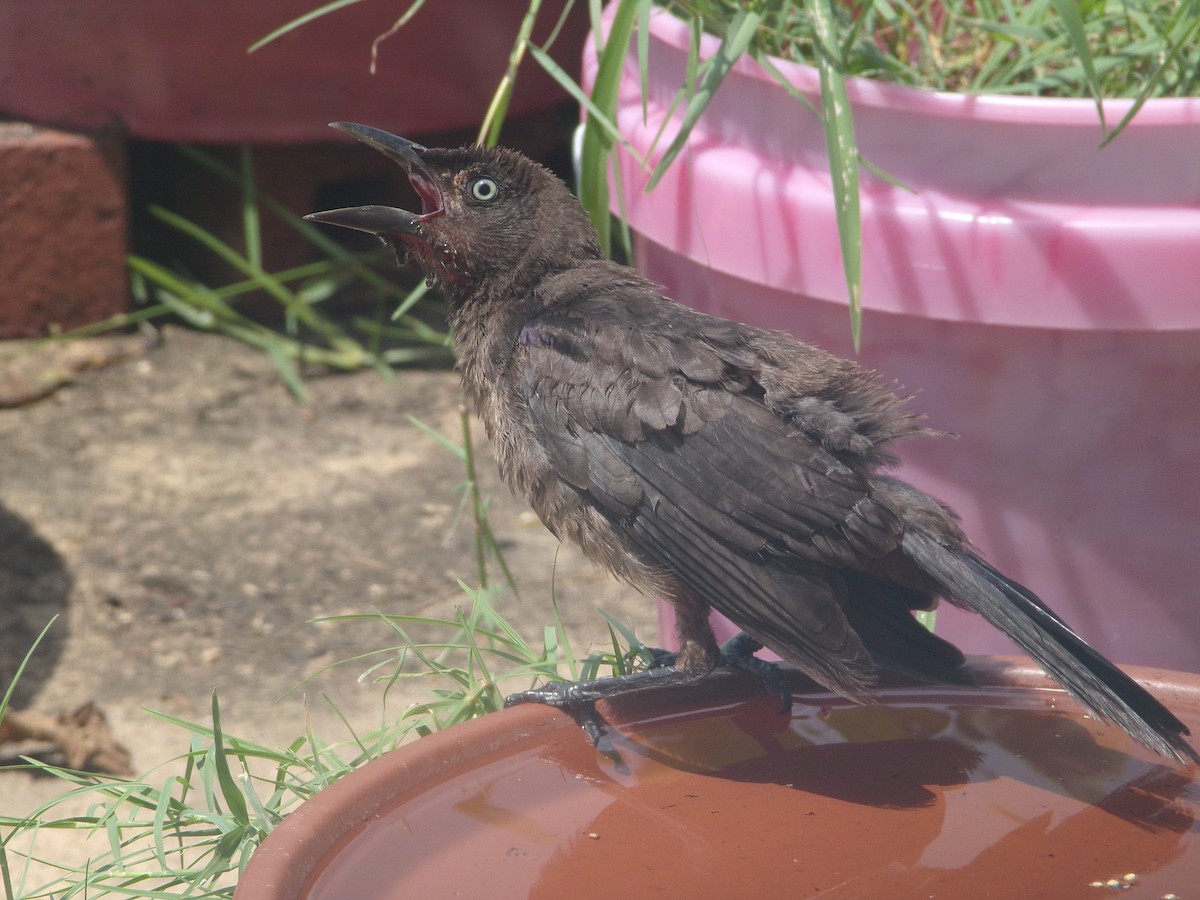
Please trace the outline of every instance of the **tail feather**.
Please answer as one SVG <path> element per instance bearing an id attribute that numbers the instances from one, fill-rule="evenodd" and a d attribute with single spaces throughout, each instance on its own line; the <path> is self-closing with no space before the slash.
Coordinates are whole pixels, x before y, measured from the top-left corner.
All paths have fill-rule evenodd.
<path id="1" fill-rule="evenodd" d="M 1101 718 L 1121 727 L 1142 744 L 1177 761 L 1200 763 L 1200 755 L 1185 739 L 1190 730 L 1151 694 L 1080 638 L 1032 592 L 1007 578 L 978 557 L 960 548 L 950 548 L 919 528 L 909 528 L 902 541 L 905 553 L 944 587 L 948 594 L 1005 633 L 1090 711 Z"/>

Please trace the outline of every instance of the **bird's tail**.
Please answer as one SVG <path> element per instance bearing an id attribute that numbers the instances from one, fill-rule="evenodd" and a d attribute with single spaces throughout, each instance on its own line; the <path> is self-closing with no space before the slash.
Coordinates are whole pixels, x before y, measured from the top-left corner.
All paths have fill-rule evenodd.
<path id="1" fill-rule="evenodd" d="M 1183 737 L 1190 733 L 1187 727 L 1149 692 L 1081 639 L 1031 591 L 1008 579 L 976 555 L 960 548 L 949 547 L 918 528 L 909 528 L 902 541 L 906 554 L 944 587 L 947 593 L 1006 634 L 1088 709 L 1101 718 L 1119 726 L 1144 745 L 1177 761 L 1200 763 L 1200 755 Z"/>

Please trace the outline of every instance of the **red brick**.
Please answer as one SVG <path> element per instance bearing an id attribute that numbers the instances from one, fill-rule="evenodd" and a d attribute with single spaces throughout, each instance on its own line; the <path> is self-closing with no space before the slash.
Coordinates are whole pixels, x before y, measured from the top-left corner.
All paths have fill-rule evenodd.
<path id="1" fill-rule="evenodd" d="M 123 144 L 118 139 L 80 135 L 18 123 L 0 123 L 0 337 L 29 337 L 92 323 L 129 308 L 129 293 L 125 262 L 128 245 L 128 207 Z"/>

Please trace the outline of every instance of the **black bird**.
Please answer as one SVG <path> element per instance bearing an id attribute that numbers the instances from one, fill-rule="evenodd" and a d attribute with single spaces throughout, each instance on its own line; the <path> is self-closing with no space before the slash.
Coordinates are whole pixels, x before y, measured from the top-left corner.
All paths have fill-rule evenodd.
<path id="1" fill-rule="evenodd" d="M 972 551 L 949 508 L 888 473 L 893 439 L 928 432 L 874 373 L 791 337 L 698 313 L 668 299 L 633 270 L 604 258 L 587 215 L 558 177 L 514 151 L 498 148 L 430 149 L 368 126 L 337 122 L 332 126 L 378 150 L 403 167 L 422 202 L 420 214 L 379 205 L 320 212 L 307 218 L 374 234 L 442 285 L 463 383 L 494 446 L 501 474 L 557 537 L 577 543 L 590 559 L 648 593 L 670 599 L 677 613 L 680 648 L 671 669 L 648 671 L 635 684 L 697 679 L 726 661 L 769 672 L 751 654 L 764 645 L 828 689 L 860 702 L 875 701 L 878 667 L 887 666 L 938 682 L 970 683 L 961 652 L 917 623 L 910 612 L 932 608 L 940 597 L 978 613 L 1006 634 L 1093 713 L 1123 728 L 1142 744 L 1178 761 L 1200 761 L 1184 738 L 1189 729 L 1149 693 L 1083 641 L 1032 592 L 1002 575 Z M 723 655 L 706 620 L 712 608 L 725 614 L 748 634 Z M 584 690 L 564 697 L 585 702 L 604 692 Z"/>

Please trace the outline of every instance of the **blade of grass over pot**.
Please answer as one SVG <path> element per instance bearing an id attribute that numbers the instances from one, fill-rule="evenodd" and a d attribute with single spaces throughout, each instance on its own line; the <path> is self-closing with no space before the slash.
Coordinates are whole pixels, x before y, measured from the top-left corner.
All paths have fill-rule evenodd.
<path id="1" fill-rule="evenodd" d="M 1108 131 L 1102 99 L 1101 88 L 1097 79 L 1094 63 L 1078 5 L 1074 0 L 1051 0 L 1063 24 L 1072 47 L 1078 58 L 1084 73 L 1084 81 L 1088 90 L 1095 102 L 1101 130 Z"/>
<path id="2" fill-rule="evenodd" d="M 852 114 L 843 73 L 837 63 L 832 9 L 828 0 L 806 0 L 816 38 L 816 62 L 820 77 L 823 121 L 830 167 L 845 280 L 848 289 L 852 339 L 855 349 L 859 349 L 861 338 L 861 219 L 857 147 Z"/>
<path id="3" fill-rule="evenodd" d="M 608 170 L 614 179 L 619 179 L 619 171 L 610 151 L 614 141 L 618 141 L 643 166 L 645 160 L 621 135 L 611 119 L 612 109 L 606 114 L 597 104 L 595 98 L 584 92 L 569 74 L 544 51 L 535 45 L 530 45 L 530 55 L 588 112 L 583 126 L 583 138 L 577 182 L 578 195 L 596 230 L 602 249 L 607 256 L 612 256 L 612 237 L 613 215 L 608 206 L 610 198 L 607 179 L 603 176 Z M 622 231 L 622 247 L 628 259 L 633 255 L 627 228 Z M 602 134 L 589 136 L 590 129 L 599 129 Z M 607 46 L 610 50 L 616 46 L 610 41 Z"/>
<path id="4" fill-rule="evenodd" d="M 541 0 L 529 0 L 529 5 L 523 17 L 510 52 L 506 69 L 495 91 L 478 133 L 477 143 L 492 146 L 498 142 L 519 69 L 526 53 L 538 52 L 547 54 L 558 36 L 574 5 L 574 0 L 569 0 L 564 6 L 547 39 L 543 48 L 536 47 L 531 40 L 533 28 L 537 21 L 541 7 Z"/>
<path id="5" fill-rule="evenodd" d="M 654 187 L 682 149 L 695 125 L 709 104 L 717 89 L 737 60 L 746 53 L 762 18 L 758 12 L 749 7 L 740 7 L 729 22 L 728 28 L 712 58 L 704 63 L 701 77 L 687 93 L 687 106 L 678 132 L 663 154 L 654 171 L 647 186 L 647 191 Z"/>
<path id="6" fill-rule="evenodd" d="M 1167 47 L 1162 64 L 1147 81 L 1128 111 L 1104 141 L 1103 147 L 1113 141 L 1137 114 L 1148 100 L 1157 95 L 1171 71 L 1180 73 L 1171 94 L 1177 96 L 1190 96 L 1200 91 L 1200 66 L 1194 58 L 1196 45 L 1200 45 L 1200 1 L 1188 0 L 1178 5 L 1173 20 L 1167 25 L 1164 40 Z"/>
<path id="7" fill-rule="evenodd" d="M 588 106 L 589 114 L 585 121 L 580 172 L 580 200 L 588 211 L 599 237 L 601 249 L 608 255 L 611 251 L 611 220 L 607 177 L 608 165 L 616 129 L 611 124 L 615 116 L 618 88 L 640 3 L 645 4 L 649 0 L 619 0 L 611 27 L 602 48 L 597 48 L 599 53 L 597 75 L 591 93 L 591 102 Z M 598 17 L 593 10 L 593 25 L 598 25 Z M 599 41 L 600 30 L 594 27 L 594 35 Z M 537 59 L 544 64 L 545 59 L 543 54 Z"/>

